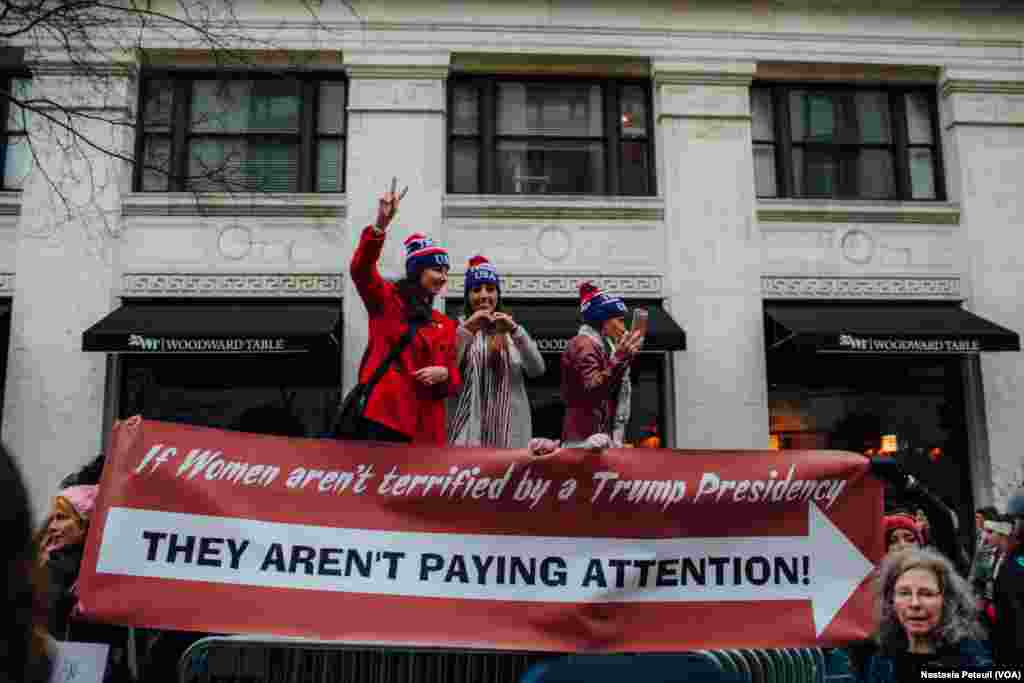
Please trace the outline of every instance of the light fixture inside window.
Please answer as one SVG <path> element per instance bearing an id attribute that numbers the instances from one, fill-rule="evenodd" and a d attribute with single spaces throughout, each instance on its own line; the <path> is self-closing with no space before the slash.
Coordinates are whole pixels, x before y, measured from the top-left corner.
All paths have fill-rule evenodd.
<path id="1" fill-rule="evenodd" d="M 633 115 L 629 112 L 623 113 L 621 118 L 623 127 L 632 127 L 633 123 Z"/>
<path id="2" fill-rule="evenodd" d="M 780 450 L 780 440 L 778 434 L 770 434 L 769 439 L 769 449 L 774 450 Z"/>
<path id="3" fill-rule="evenodd" d="M 898 451 L 898 440 L 896 434 L 888 434 L 883 436 L 882 434 L 880 452 L 885 453 L 894 453 Z"/>

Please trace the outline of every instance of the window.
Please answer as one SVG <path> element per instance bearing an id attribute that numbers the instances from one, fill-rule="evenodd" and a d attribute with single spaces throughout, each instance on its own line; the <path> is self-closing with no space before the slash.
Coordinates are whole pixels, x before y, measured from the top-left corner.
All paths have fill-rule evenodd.
<path id="1" fill-rule="evenodd" d="M 136 158 L 143 162 L 136 165 L 136 189 L 143 191 L 185 191 L 344 192 L 346 97 L 346 81 L 307 77 L 230 78 L 219 74 L 186 77 L 172 75 L 147 77 L 143 82 Z"/>
<path id="2" fill-rule="evenodd" d="M 5 121 L 0 144 L 0 165 L 3 169 L 2 183 L 0 190 L 21 190 L 32 166 L 32 156 L 27 134 L 29 116 L 26 111 L 12 102 L 11 98 L 23 101 L 27 99 L 30 85 L 30 78 L 17 76 L 7 76 L 4 82 L 5 93 L 9 93 L 9 97 L 3 97 L 0 103 L 0 120 Z"/>
<path id="3" fill-rule="evenodd" d="M 586 194 L 648 196 L 655 193 L 649 82 L 641 81 L 519 81 L 492 79 L 454 79 L 449 82 L 449 128 L 448 191 L 452 193 L 517 194 Z"/>
<path id="4" fill-rule="evenodd" d="M 925 200 L 944 200 L 934 93 L 932 89 L 790 85 L 755 85 L 751 90 L 753 150 L 757 197 L 772 197 Z"/>

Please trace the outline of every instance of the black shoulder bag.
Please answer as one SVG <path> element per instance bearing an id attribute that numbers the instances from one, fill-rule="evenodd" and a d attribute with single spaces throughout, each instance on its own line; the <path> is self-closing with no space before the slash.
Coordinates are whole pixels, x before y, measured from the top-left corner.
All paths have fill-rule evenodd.
<path id="1" fill-rule="evenodd" d="M 335 439 L 350 440 L 362 440 L 363 413 L 373 389 L 388 370 L 391 365 L 409 344 L 419 328 L 419 323 L 410 323 L 408 328 L 388 355 L 365 383 L 359 383 L 348 393 L 340 404 L 330 433 Z M 360 368 L 360 375 L 363 363 Z"/>

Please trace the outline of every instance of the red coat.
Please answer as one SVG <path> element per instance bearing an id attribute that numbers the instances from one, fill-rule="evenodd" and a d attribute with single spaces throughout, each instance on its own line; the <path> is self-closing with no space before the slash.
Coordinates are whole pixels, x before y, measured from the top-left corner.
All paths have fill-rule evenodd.
<path id="1" fill-rule="evenodd" d="M 445 397 L 459 393 L 462 382 L 456 359 L 456 322 L 435 310 L 432 314 L 432 322 L 419 328 L 416 335 L 373 389 L 364 412 L 364 417 L 408 436 L 416 443 L 447 444 Z M 377 235 L 370 226 L 363 230 L 351 263 L 350 274 L 369 314 L 369 336 L 367 353 L 359 377 L 360 382 L 366 382 L 408 329 L 406 307 L 395 286 L 381 277 L 377 265 L 386 235 Z M 448 370 L 448 382 L 426 387 L 414 378 L 414 371 L 429 366 L 445 366 Z"/>

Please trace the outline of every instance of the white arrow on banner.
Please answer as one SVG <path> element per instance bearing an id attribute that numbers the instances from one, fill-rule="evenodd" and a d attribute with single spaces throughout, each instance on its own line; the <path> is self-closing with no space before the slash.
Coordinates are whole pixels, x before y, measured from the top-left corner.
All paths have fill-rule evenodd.
<path id="1" fill-rule="evenodd" d="M 108 512 L 96 569 L 97 573 L 305 590 L 464 599 L 552 602 L 716 602 L 811 601 L 816 635 L 820 635 L 874 567 L 814 503 L 808 509 L 808 535 L 788 537 L 633 539 L 401 532 L 311 526 L 116 507 Z"/>

